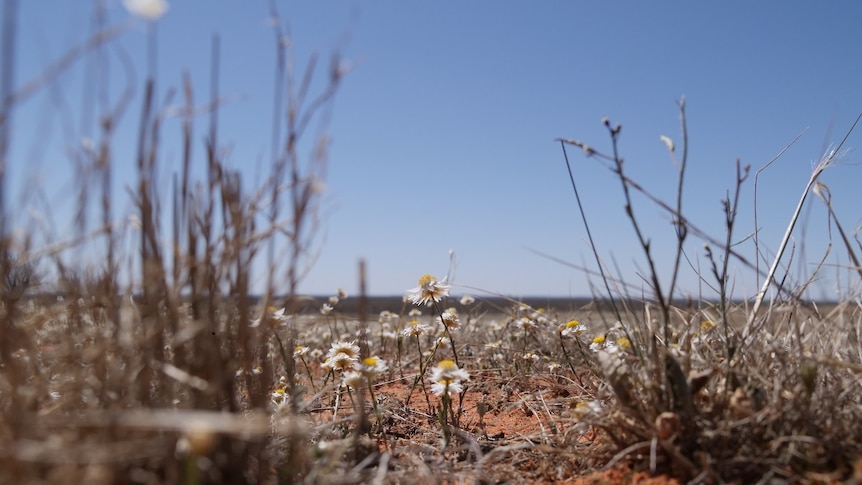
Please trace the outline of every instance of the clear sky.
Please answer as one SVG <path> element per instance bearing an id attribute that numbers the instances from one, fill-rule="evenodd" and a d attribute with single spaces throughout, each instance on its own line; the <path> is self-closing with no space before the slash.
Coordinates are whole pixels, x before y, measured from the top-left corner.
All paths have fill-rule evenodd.
<path id="1" fill-rule="evenodd" d="M 340 287 L 356 294 L 358 259 L 367 259 L 371 294 L 399 295 L 426 272 L 442 277 L 449 270 L 449 250 L 455 252 L 454 293 L 480 293 L 461 284 L 513 296 L 582 296 L 591 293 L 586 274 L 536 255 L 531 249 L 595 269 L 556 137 L 578 138 L 604 152 L 611 149 L 602 116 L 622 125 L 621 151 L 629 174 L 660 197 L 673 202 L 677 173 L 660 136 L 667 135 L 681 145 L 677 99 L 686 96 L 690 148 L 684 211 L 701 228 L 723 239 L 724 219 L 720 202 L 734 186 L 736 158 L 753 168 L 742 194 L 736 242 L 754 232 L 753 174 L 807 127 L 801 139 L 759 178 L 758 205 L 762 249 L 774 252 L 815 162 L 827 144 L 838 142 L 862 108 L 862 2 L 695 2 L 456 1 L 278 2 L 279 9 L 290 30 L 299 67 L 316 50 L 325 62 L 335 49 L 353 66 L 336 97 L 328 130 L 332 137 L 319 260 L 300 288 L 304 293 L 330 295 Z M 261 1 L 172 1 L 168 13 L 156 23 L 160 96 L 190 73 L 201 102 L 207 97 L 211 37 L 217 32 L 221 39 L 221 92 L 231 100 L 221 111 L 221 140 L 232 148 L 226 162 L 247 174 L 246 180 L 260 180 L 269 156 L 274 49 L 267 2 Z M 25 219 L 35 186 L 49 195 L 59 238 L 68 237 L 76 184 L 68 148 L 96 131 L 92 119 L 81 110 L 86 57 L 40 94 L 17 106 L 11 161 L 12 208 Z M 569 150 L 592 232 L 603 258 L 641 293 L 646 265 L 624 212 L 619 181 L 598 161 Z M 31 0 L 19 2 L 17 85 L 23 84 L 88 35 L 92 8 L 88 2 Z M 120 55 L 124 51 L 135 66 L 137 90 L 116 138 L 116 197 L 127 202 L 126 187 L 134 177 L 134 143 L 146 69 L 147 21 L 132 18 L 119 1 L 108 1 L 108 25 L 131 24 L 110 49 L 113 100 L 124 86 Z M 860 152 L 852 151 L 822 177 L 834 197 L 834 209 L 851 234 L 860 224 Z M 813 197 L 795 234 L 794 278 L 803 278 L 825 254 L 829 234 L 823 202 Z M 662 276 L 667 281 L 674 240 L 669 215 L 640 197 L 634 208 L 651 240 Z M 845 253 L 836 238 L 813 297 L 834 297 L 836 284 L 848 289 Z M 179 160 L 178 121 L 167 124 L 160 170 L 168 181 Z M 752 296 L 758 284 L 748 271 L 734 272 L 735 297 Z M 690 260 L 709 276 L 701 242 L 692 236 L 686 247 Z M 681 291 L 697 295 L 698 280 L 686 266 Z M 117 220 L 133 212 L 131 201 L 116 205 Z M 753 261 L 754 251 L 750 239 L 736 247 Z M 850 148 L 862 144 L 862 127 L 847 140 Z M 200 167 L 206 159 L 200 142 L 193 153 Z M 207 121 L 201 117 L 195 137 L 203 141 Z"/>

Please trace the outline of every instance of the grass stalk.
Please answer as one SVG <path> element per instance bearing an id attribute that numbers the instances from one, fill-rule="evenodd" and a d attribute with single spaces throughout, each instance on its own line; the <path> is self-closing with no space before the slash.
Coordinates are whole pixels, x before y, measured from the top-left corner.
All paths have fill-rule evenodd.
<path id="1" fill-rule="evenodd" d="M 854 121 L 842 140 L 835 148 L 829 150 L 820 158 L 804 188 L 790 219 L 771 265 L 760 289 L 755 296 L 754 302 L 743 332 L 743 340 L 746 342 L 753 337 L 757 330 L 755 326 L 760 308 L 769 289 L 774 280 L 777 270 L 788 244 L 806 199 L 822 173 L 833 165 L 840 153 L 842 148 L 862 116 L 861 112 Z"/>

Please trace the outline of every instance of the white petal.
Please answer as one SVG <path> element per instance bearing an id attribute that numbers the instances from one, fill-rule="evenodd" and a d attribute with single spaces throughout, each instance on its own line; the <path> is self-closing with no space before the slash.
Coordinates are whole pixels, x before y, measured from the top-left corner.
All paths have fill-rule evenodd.
<path id="1" fill-rule="evenodd" d="M 169 8 L 168 3 L 164 0 L 124 0 L 123 3 L 127 10 L 134 15 L 142 17 L 151 20 L 157 20 L 166 13 Z"/>

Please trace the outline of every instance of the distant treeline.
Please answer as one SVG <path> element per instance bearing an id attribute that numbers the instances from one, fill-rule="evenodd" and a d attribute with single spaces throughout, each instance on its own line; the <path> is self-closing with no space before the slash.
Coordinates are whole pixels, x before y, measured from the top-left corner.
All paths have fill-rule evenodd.
<path id="1" fill-rule="evenodd" d="M 611 311 L 611 301 L 579 297 L 543 297 L 535 296 L 509 299 L 497 296 L 487 297 L 475 297 L 475 302 L 468 306 L 460 304 L 460 296 L 453 296 L 441 303 L 441 310 L 452 306 L 462 312 L 472 309 L 479 312 L 504 313 L 511 312 L 516 303 L 522 303 L 534 309 L 544 309 L 548 312 L 568 315 L 589 311 Z M 277 295 L 270 304 L 279 308 L 290 307 L 293 312 L 304 314 L 319 313 L 324 303 L 329 303 L 329 296 L 299 296 L 294 299 L 294 304 L 290 305 L 289 298 Z M 398 313 L 403 309 L 405 314 L 415 307 L 410 302 L 404 303 L 402 296 L 367 296 L 365 310 L 370 318 L 375 318 L 382 310 Z M 360 311 L 360 297 L 350 296 L 339 301 L 334 307 L 333 312 L 357 316 Z M 39 304 L 48 305 L 65 300 L 65 295 L 58 293 L 33 292 L 23 297 Z M 711 301 L 681 300 L 674 302 L 677 307 L 691 310 L 710 306 L 716 303 Z M 617 305 L 624 305 L 636 312 L 642 311 L 645 303 L 638 301 L 617 302 Z M 807 306 L 817 305 L 822 311 L 834 306 L 836 302 L 802 302 Z M 104 296 L 99 295 L 91 298 L 88 304 L 96 306 L 105 306 Z M 248 296 L 252 305 L 262 304 L 262 295 Z M 427 315 L 433 313 L 429 308 L 421 307 L 422 312 Z M 731 302 L 735 305 L 745 305 L 741 300 Z M 140 302 L 140 295 L 135 295 L 134 299 Z M 224 299 L 233 298 L 225 294 Z"/>

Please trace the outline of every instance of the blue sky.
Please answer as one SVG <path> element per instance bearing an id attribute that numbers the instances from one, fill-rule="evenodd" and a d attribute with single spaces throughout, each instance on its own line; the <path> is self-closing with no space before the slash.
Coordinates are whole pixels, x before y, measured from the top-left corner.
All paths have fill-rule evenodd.
<path id="1" fill-rule="evenodd" d="M 583 273 L 536 255 L 529 248 L 595 269 L 556 137 L 575 138 L 608 152 L 611 146 L 601 117 L 622 124 L 621 151 L 629 174 L 662 199 L 673 201 L 677 171 L 659 137 L 664 134 L 681 144 L 677 99 L 686 96 L 690 146 L 684 211 L 698 226 L 721 239 L 725 231 L 720 201 L 733 187 L 737 157 L 753 171 L 743 189 L 735 241 L 754 232 L 753 174 L 804 129 L 808 130 L 758 181 L 758 212 L 762 250 L 774 252 L 815 162 L 827 144 L 838 142 L 862 108 L 862 60 L 856 51 L 862 43 L 862 4 L 855 2 L 478 2 L 277 2 L 284 21 L 289 25 L 298 67 L 316 50 L 325 62 L 335 49 L 353 66 L 333 104 L 327 188 L 323 201 L 320 257 L 300 288 L 304 293 L 328 295 L 340 287 L 355 294 L 359 258 L 367 259 L 371 294 L 402 294 L 425 272 L 442 277 L 449 270 L 449 250 L 455 251 L 454 293 L 481 293 L 458 284 L 513 296 L 588 296 L 591 280 Z M 221 92 L 231 100 L 221 112 L 221 142 L 231 145 L 227 163 L 259 181 L 269 155 L 274 49 L 267 2 L 175 1 L 157 25 L 159 94 L 179 85 L 184 70 L 192 76 L 200 102 L 207 98 L 210 39 L 217 32 L 221 40 Z M 70 212 L 77 182 L 66 154 L 75 141 L 96 132 L 81 110 L 86 59 L 71 68 L 47 90 L 16 107 L 11 167 L 12 209 L 26 215 L 34 185 L 49 195 L 58 238 L 71 237 Z M 646 265 L 624 211 L 619 181 L 598 161 L 569 150 L 590 225 L 602 256 L 640 293 Z M 20 3 L 17 79 L 20 85 L 87 36 L 91 8 L 87 3 L 40 0 Z M 124 85 L 118 53 L 123 50 L 135 64 L 137 92 L 119 128 L 115 144 L 117 200 L 128 200 L 124 187 L 134 180 L 134 143 L 146 69 L 147 22 L 132 18 L 116 0 L 108 8 L 108 24 L 132 23 L 112 45 L 111 89 L 114 100 Z M 796 249 L 791 266 L 793 278 L 804 278 L 827 251 L 829 229 L 823 202 L 813 197 L 795 234 Z M 851 233 L 860 223 L 858 186 L 862 176 L 858 151 L 852 151 L 821 177 L 834 196 L 833 208 Z M 635 198 L 635 211 L 651 239 L 662 278 L 668 280 L 674 240 L 669 216 L 642 198 Z M 836 238 L 811 297 L 835 297 L 836 286 L 850 289 L 845 254 Z M 166 181 L 179 167 L 178 122 L 167 123 L 160 168 Z M 754 294 L 759 281 L 739 267 L 732 278 L 737 298 Z M 686 266 L 681 281 L 683 294 L 714 296 Z M 711 284 L 701 241 L 691 236 L 685 250 Z M 115 206 L 118 221 L 133 211 L 131 201 Z M 736 248 L 753 260 L 755 250 L 749 240 Z M 848 138 L 849 148 L 862 144 L 862 130 Z M 200 118 L 195 136 L 202 141 L 207 120 Z M 202 144 L 194 154 L 200 167 L 204 163 Z"/>

